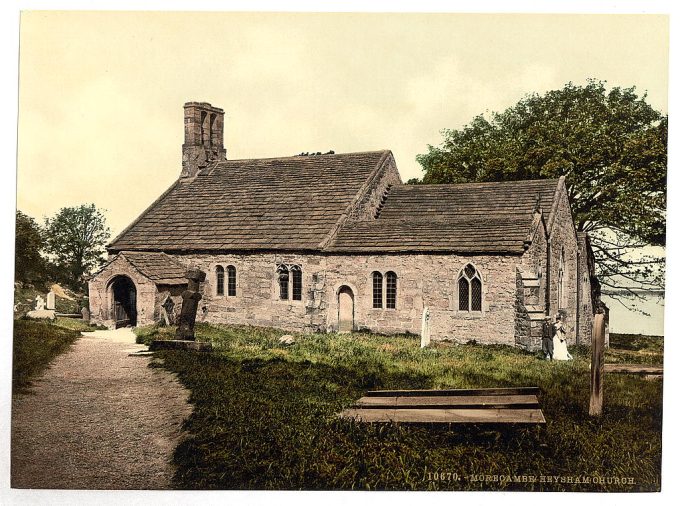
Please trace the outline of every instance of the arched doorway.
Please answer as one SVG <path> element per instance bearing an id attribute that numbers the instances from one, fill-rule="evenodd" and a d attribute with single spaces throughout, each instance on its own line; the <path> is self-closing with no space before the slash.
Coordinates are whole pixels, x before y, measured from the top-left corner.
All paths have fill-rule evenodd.
<path id="1" fill-rule="evenodd" d="M 338 332 L 350 332 L 354 330 L 354 296 L 352 290 L 347 286 L 342 286 L 338 292 Z"/>
<path id="2" fill-rule="evenodd" d="M 126 276 L 118 276 L 111 282 L 110 287 L 111 312 L 112 317 L 115 321 L 116 328 L 127 326 L 135 326 L 137 322 L 136 293 L 136 287 L 130 278 Z"/>

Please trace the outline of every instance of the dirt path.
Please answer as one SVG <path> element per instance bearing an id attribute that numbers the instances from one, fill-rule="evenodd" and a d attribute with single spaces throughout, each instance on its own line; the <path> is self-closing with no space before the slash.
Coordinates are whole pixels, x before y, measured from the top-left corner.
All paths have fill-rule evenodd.
<path id="1" fill-rule="evenodd" d="M 11 480 L 14 488 L 117 489 L 156 489 L 169 488 L 174 469 L 171 463 L 172 453 L 180 437 L 181 422 L 192 412 L 187 400 L 189 392 L 181 386 L 172 374 L 162 369 L 148 367 L 150 357 L 128 356 L 146 347 L 134 343 L 134 335 L 129 328 L 113 331 L 100 331 L 84 334 L 67 353 L 57 358 L 29 394 L 13 399 L 12 417 Z"/>

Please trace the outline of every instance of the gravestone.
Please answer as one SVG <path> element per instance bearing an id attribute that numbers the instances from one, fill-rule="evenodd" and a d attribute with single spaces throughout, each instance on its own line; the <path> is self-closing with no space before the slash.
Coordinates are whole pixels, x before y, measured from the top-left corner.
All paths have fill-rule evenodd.
<path id="1" fill-rule="evenodd" d="M 37 311 L 41 311 L 45 310 L 45 301 L 42 296 L 38 295 L 36 298 L 35 310 Z"/>
<path id="2" fill-rule="evenodd" d="M 175 304 L 171 297 L 168 295 L 161 306 L 161 312 L 162 322 L 166 325 L 172 325 L 174 322 L 174 308 Z"/>
<path id="3" fill-rule="evenodd" d="M 46 305 L 46 309 L 51 310 L 57 309 L 56 308 L 55 304 L 56 302 L 55 298 L 55 294 L 54 292 L 50 290 L 47 295 Z"/>
<path id="4" fill-rule="evenodd" d="M 605 316 L 602 312 L 595 315 L 593 326 L 593 335 L 591 345 L 591 380 L 590 384 L 591 390 L 589 412 L 590 416 L 598 416 L 602 415 L 603 401 L 603 383 L 604 361 L 605 331 Z"/>
<path id="5" fill-rule="evenodd" d="M 87 307 L 83 307 L 81 310 L 81 312 L 82 318 L 85 323 L 89 323 L 90 321 L 90 317 L 91 317 L 89 309 Z"/>
<path id="6" fill-rule="evenodd" d="M 179 320 L 179 324 L 175 338 L 177 340 L 186 340 L 195 341 L 194 328 L 198 305 L 202 297 L 199 291 L 200 285 L 206 278 L 206 273 L 197 269 L 191 269 L 187 271 L 188 287 L 181 295 L 183 300 Z"/>
<path id="7" fill-rule="evenodd" d="M 431 317 L 429 308 L 426 305 L 423 310 L 422 316 L 421 327 L 421 348 L 428 347 L 430 343 L 431 323 Z"/>

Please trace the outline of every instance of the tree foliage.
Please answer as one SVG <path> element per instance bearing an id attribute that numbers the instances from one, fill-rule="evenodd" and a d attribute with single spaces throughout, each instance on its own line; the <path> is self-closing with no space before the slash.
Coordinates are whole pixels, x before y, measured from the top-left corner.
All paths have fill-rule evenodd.
<path id="1" fill-rule="evenodd" d="M 662 287 L 664 258 L 642 253 L 639 248 L 648 245 L 665 246 L 666 209 L 667 135 L 668 118 L 646 103 L 646 94 L 638 96 L 634 87 L 606 89 L 606 82 L 590 80 L 584 87 L 569 83 L 559 90 L 525 96 L 514 106 L 502 112 L 478 116 L 460 130 L 443 130 L 443 144 L 438 147 L 428 146 L 428 153 L 416 156 L 424 171 L 423 183 L 458 183 L 480 181 L 498 181 L 565 177 L 577 230 L 590 233 L 600 281 L 607 288 Z"/>
<path id="2" fill-rule="evenodd" d="M 40 255 L 44 245 L 41 226 L 31 217 L 17 210 L 16 215 L 15 244 L 15 281 L 34 284 L 45 281 L 47 267 L 45 259 Z"/>
<path id="3" fill-rule="evenodd" d="M 79 206 L 62 208 L 54 217 L 45 219 L 45 249 L 53 258 L 55 263 L 65 277 L 65 281 L 75 288 L 82 286 L 85 275 L 103 262 L 104 247 L 110 236 L 103 213 L 92 204 L 83 204 Z"/>

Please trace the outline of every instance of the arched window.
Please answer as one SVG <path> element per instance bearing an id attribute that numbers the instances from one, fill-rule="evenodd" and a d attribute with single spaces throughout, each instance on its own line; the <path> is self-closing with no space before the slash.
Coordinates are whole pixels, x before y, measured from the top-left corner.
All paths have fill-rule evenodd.
<path id="1" fill-rule="evenodd" d="M 219 295 L 224 295 L 224 268 L 221 266 L 217 266 L 216 269 L 216 294 Z"/>
<path id="2" fill-rule="evenodd" d="M 300 301 L 302 300 L 302 270 L 300 266 L 296 265 L 288 266 L 282 264 L 277 266 L 277 270 L 279 289 L 279 296 L 281 300 L 286 300 L 290 299 Z"/>
<path id="3" fill-rule="evenodd" d="M 565 292 L 564 288 L 565 272 L 564 248 L 561 249 L 558 267 L 558 276 L 557 291 L 558 307 L 563 308 L 566 306 L 565 301 Z"/>
<path id="4" fill-rule="evenodd" d="M 373 287 L 373 308 L 380 309 L 383 307 L 383 275 L 379 272 L 376 271 L 372 273 Z"/>
<path id="5" fill-rule="evenodd" d="M 396 309 L 397 291 L 397 276 L 394 272 L 390 271 L 385 274 L 386 284 L 386 309 Z"/>
<path id="6" fill-rule="evenodd" d="M 279 265 L 277 269 L 280 299 L 283 300 L 288 300 L 289 296 L 288 286 L 289 284 L 289 272 L 287 266 L 283 265 Z"/>
<path id="7" fill-rule="evenodd" d="M 482 308 L 482 287 L 481 276 L 476 268 L 471 264 L 467 264 L 461 271 L 458 277 L 458 285 L 459 311 L 477 312 L 481 312 Z"/>
<path id="8" fill-rule="evenodd" d="M 227 295 L 231 297 L 236 296 L 236 268 L 232 265 L 227 266 Z"/>
<path id="9" fill-rule="evenodd" d="M 300 267 L 296 265 L 292 265 L 290 269 L 292 273 L 292 300 L 302 300 L 302 271 Z"/>

